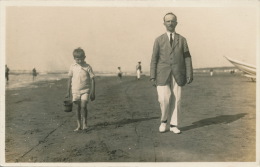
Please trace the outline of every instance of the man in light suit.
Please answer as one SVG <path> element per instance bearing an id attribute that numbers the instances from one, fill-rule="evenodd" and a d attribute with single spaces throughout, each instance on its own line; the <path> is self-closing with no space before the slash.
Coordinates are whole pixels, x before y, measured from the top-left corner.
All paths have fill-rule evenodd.
<path id="1" fill-rule="evenodd" d="M 171 122 L 170 123 L 170 131 L 177 134 L 181 132 L 180 131 L 177 126 L 178 124 L 178 120 L 177 113 L 180 112 L 181 106 L 181 91 L 182 87 L 187 83 L 188 84 L 193 81 L 193 71 L 191 57 L 188 47 L 187 42 L 185 38 L 179 34 L 175 33 L 175 28 L 177 24 L 177 17 L 172 13 L 167 13 L 164 17 L 164 24 L 166 28 L 167 32 L 156 38 L 154 44 L 150 67 L 150 79 L 153 85 L 157 87 L 158 99 L 160 104 L 161 112 L 161 124 L 159 128 L 159 132 L 165 132 L 166 130 L 167 121 Z M 168 115 L 171 111 L 171 118 L 168 120 Z"/>

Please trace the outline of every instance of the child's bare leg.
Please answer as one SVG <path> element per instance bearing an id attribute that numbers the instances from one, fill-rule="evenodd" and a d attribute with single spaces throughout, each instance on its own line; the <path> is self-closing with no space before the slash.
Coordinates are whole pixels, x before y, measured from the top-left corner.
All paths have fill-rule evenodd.
<path id="1" fill-rule="evenodd" d="M 77 128 L 73 131 L 77 131 L 81 129 L 81 106 L 80 102 L 76 102 L 78 103 L 77 116 Z"/>
<path id="2" fill-rule="evenodd" d="M 87 101 L 83 100 L 81 102 L 82 118 L 82 124 L 83 130 L 86 129 L 87 129 L 87 117 L 88 113 L 87 106 Z"/>

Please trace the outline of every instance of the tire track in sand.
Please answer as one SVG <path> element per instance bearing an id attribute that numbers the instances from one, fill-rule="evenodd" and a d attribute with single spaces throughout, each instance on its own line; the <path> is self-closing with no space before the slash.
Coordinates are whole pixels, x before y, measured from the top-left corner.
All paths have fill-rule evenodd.
<path id="1" fill-rule="evenodd" d="M 69 118 L 64 121 L 58 126 L 47 134 L 43 139 L 39 141 L 37 145 L 34 146 L 30 149 L 24 153 L 20 157 L 16 159 L 16 163 L 17 162 L 23 161 L 22 160 L 24 157 L 35 149 L 42 144 L 46 142 L 47 138 L 52 134 L 58 129 L 62 126 L 69 120 L 71 119 L 71 117 Z"/>
<path id="2" fill-rule="evenodd" d="M 133 119 L 136 117 L 141 117 L 148 118 L 150 117 L 150 113 L 147 109 L 147 100 L 150 100 L 142 90 L 146 90 L 150 87 L 149 82 L 148 82 L 143 78 L 144 79 L 135 82 L 131 84 L 129 84 L 125 90 L 125 95 L 127 99 L 129 102 L 128 104 L 131 109 L 132 113 L 131 114 Z M 138 139 L 137 142 L 138 142 L 139 154 L 139 161 L 142 162 L 156 162 L 156 149 L 157 145 L 155 141 L 153 140 L 154 132 L 149 125 L 145 122 L 136 122 L 134 123 L 135 133 Z M 141 103 L 142 105 L 139 104 Z M 140 105 L 135 105 L 138 104 Z"/>

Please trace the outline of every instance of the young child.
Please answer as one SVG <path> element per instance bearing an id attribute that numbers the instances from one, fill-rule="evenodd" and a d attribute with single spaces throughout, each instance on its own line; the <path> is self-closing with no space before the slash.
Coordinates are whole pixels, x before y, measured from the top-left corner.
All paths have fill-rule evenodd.
<path id="1" fill-rule="evenodd" d="M 122 74 L 121 67 L 118 67 L 117 74 L 120 80 L 122 79 Z"/>
<path id="2" fill-rule="evenodd" d="M 77 131 L 83 129 L 83 130 L 87 129 L 87 115 L 88 111 L 87 108 L 87 104 L 90 98 L 91 101 L 95 100 L 95 83 L 94 76 L 95 76 L 90 65 L 85 62 L 85 54 L 83 49 L 79 48 L 78 48 L 73 51 L 73 54 L 75 62 L 75 63 L 70 66 L 70 69 L 68 74 L 69 78 L 68 83 L 68 88 L 66 97 L 70 97 L 72 91 L 72 101 L 76 104 L 78 105 L 77 114 L 77 128 L 73 131 Z"/>

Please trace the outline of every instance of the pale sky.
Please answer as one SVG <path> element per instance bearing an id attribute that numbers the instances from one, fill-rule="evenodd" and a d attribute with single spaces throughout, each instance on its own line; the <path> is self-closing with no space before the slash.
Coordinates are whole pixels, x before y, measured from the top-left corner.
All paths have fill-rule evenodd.
<path id="1" fill-rule="evenodd" d="M 75 48 L 80 47 L 85 50 L 86 56 L 86 62 L 92 66 L 94 71 L 104 71 L 115 72 L 118 66 L 121 66 L 122 71 L 134 71 L 138 61 L 142 61 L 143 71 L 149 71 L 150 60 L 152 53 L 152 49 L 155 38 L 166 32 L 163 22 L 163 16 L 168 12 L 172 12 L 176 14 L 178 19 L 178 24 L 176 28 L 176 32 L 184 36 L 187 40 L 192 57 L 194 68 L 232 66 L 223 56 L 227 56 L 251 64 L 256 65 L 256 44 L 258 27 L 257 26 L 258 12 L 256 7 L 244 7 L 240 6 L 226 7 L 85 7 L 75 7 L 71 6 L 61 7 L 42 6 L 34 7 L 22 6 L 20 7 L 12 6 L 6 8 L 6 63 L 12 70 L 30 70 L 34 67 L 40 71 L 49 70 L 67 70 L 74 61 L 72 53 Z"/>

